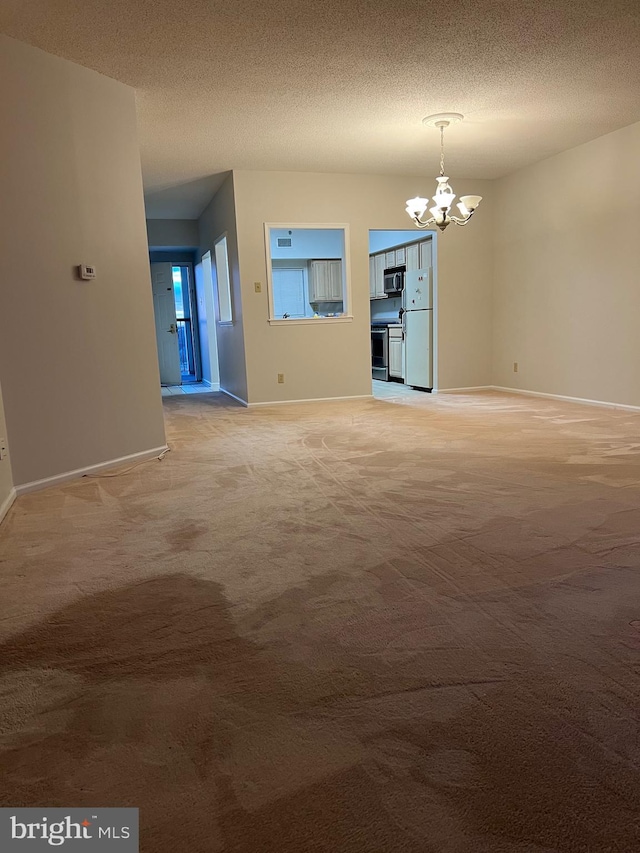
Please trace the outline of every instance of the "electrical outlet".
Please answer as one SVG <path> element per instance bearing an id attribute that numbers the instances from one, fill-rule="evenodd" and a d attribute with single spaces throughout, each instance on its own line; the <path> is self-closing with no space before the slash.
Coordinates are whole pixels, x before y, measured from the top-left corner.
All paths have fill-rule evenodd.
<path id="1" fill-rule="evenodd" d="M 518 362 L 514 362 L 513 365 L 513 372 L 516 373 L 518 372 Z"/>
<path id="2" fill-rule="evenodd" d="M 277 378 L 278 385 L 279 384 L 284 384 L 284 375 L 283 373 L 278 373 Z"/>
<path id="3" fill-rule="evenodd" d="M 254 282 L 254 289 L 256 293 L 261 293 L 262 291 L 262 286 L 261 282 Z"/>
<path id="4" fill-rule="evenodd" d="M 7 446 L 7 442 L 5 438 L 0 438 L 0 460 L 3 460 L 7 455 L 8 451 Z"/>

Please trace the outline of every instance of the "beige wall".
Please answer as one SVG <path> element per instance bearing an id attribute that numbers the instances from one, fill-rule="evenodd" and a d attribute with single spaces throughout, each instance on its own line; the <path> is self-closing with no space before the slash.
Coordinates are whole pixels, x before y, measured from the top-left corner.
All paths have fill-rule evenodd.
<path id="1" fill-rule="evenodd" d="M 616 403 L 640 405 L 640 334 L 637 327 L 640 313 L 640 123 L 615 132 L 520 171 L 496 183 L 493 382 L 497 385 Z M 519 373 L 513 373 L 513 362 L 518 361 Z"/>
<path id="2" fill-rule="evenodd" d="M 220 387 L 242 400 L 247 402 L 247 375 L 246 371 L 243 317 L 245 308 L 240 290 L 240 271 L 239 266 L 234 175 L 229 174 L 200 218 L 199 222 L 200 238 L 200 256 L 210 250 L 213 267 L 215 288 L 215 257 L 214 246 L 217 239 L 226 234 L 229 260 L 233 313 L 234 319 L 232 325 L 218 324 L 216 330 Z"/>
<path id="3" fill-rule="evenodd" d="M 8 448 L 9 452 L 3 460 L 0 460 L 0 521 L 2 520 L 4 508 L 13 491 L 13 484 L 10 449 Z M 2 389 L 0 387 L 0 441 L 7 438 L 7 433 L 2 393 Z"/>
<path id="4" fill-rule="evenodd" d="M 369 229 L 411 229 L 411 224 L 404 210 L 406 199 L 420 193 L 428 193 L 435 189 L 434 177 L 406 178 L 379 176 L 238 171 L 234 173 L 245 338 L 247 345 L 248 402 L 365 395 L 371 394 L 368 243 Z M 491 225 L 492 203 L 490 182 L 451 179 L 458 191 L 486 196 L 473 222 L 463 229 L 452 225 L 438 240 L 438 328 L 439 388 L 447 388 L 489 384 L 491 367 Z M 299 223 L 349 223 L 350 239 L 353 323 L 338 324 L 269 326 L 264 231 L 264 222 Z M 255 293 L 254 281 L 263 282 L 262 293 Z M 277 373 L 285 373 L 285 385 L 277 384 Z"/>
<path id="5" fill-rule="evenodd" d="M 15 484 L 19 485 L 161 446 L 165 443 L 161 405 L 133 90 L 101 75 L 8 38 L 0 36 L 0 100 L 6 120 L 2 122 L 0 168 L 0 255 L 3 267 L 0 324 L 0 373 Z M 80 263 L 95 264 L 98 278 L 91 282 L 78 281 L 73 268 Z"/>
<path id="6" fill-rule="evenodd" d="M 196 248 L 199 244 L 198 220 L 168 219 L 146 219 L 148 245 L 152 248 Z"/>
<path id="7" fill-rule="evenodd" d="M 472 220 L 465 226 L 450 225 L 437 239 L 438 315 L 438 357 L 439 389 L 485 386 L 491 384 L 493 251 L 494 182 L 452 178 L 451 183 L 458 195 L 473 194 L 481 195 L 483 200 Z M 430 194 L 435 180 L 430 178 L 420 184 L 425 195 Z"/>

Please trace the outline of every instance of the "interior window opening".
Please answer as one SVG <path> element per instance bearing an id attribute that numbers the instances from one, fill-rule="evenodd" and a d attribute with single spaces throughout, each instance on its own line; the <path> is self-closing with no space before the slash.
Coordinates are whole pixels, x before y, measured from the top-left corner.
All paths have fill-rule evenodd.
<path id="1" fill-rule="evenodd" d="M 349 308 L 349 275 L 347 252 L 348 244 L 346 226 L 315 224 L 307 227 L 267 224 L 265 230 L 269 295 L 269 322 L 306 322 L 350 319 Z"/>

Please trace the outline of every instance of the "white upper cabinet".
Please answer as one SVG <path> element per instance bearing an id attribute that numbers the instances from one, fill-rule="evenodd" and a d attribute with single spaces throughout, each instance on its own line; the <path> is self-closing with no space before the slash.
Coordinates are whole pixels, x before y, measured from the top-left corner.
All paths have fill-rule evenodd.
<path id="1" fill-rule="evenodd" d="M 329 301 L 343 301 L 343 286 L 342 265 L 342 261 L 338 259 L 328 261 L 328 266 L 329 282 L 328 286 L 329 294 Z"/>
<path id="2" fill-rule="evenodd" d="M 427 240 L 419 243 L 419 257 L 420 269 L 426 269 L 432 267 L 432 240 Z"/>
<path id="3" fill-rule="evenodd" d="M 374 290 L 373 288 L 374 298 L 381 298 L 385 297 L 384 288 L 384 271 L 386 267 L 386 258 L 385 253 L 380 253 L 374 256 Z"/>
<path id="4" fill-rule="evenodd" d="M 324 301 L 328 302 L 343 301 L 342 260 L 331 260 L 312 260 L 309 264 L 309 299 L 311 303 Z"/>
<path id="5" fill-rule="evenodd" d="M 415 243 L 406 246 L 405 252 L 406 254 L 406 265 L 407 271 L 414 271 L 420 269 L 419 262 L 419 243 Z"/>

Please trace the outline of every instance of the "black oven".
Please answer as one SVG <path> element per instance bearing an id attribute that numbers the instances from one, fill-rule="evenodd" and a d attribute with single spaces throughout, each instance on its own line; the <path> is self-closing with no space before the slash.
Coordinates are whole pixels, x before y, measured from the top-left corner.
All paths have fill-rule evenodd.
<path id="1" fill-rule="evenodd" d="M 388 350 L 388 329 L 386 325 L 384 326 L 371 326 L 371 333 L 372 378 L 389 381 Z"/>
<path id="2" fill-rule="evenodd" d="M 394 295 L 402 293 L 404 289 L 404 285 L 406 266 L 385 269 L 383 274 L 384 278 L 384 293 L 387 295 Z"/>

